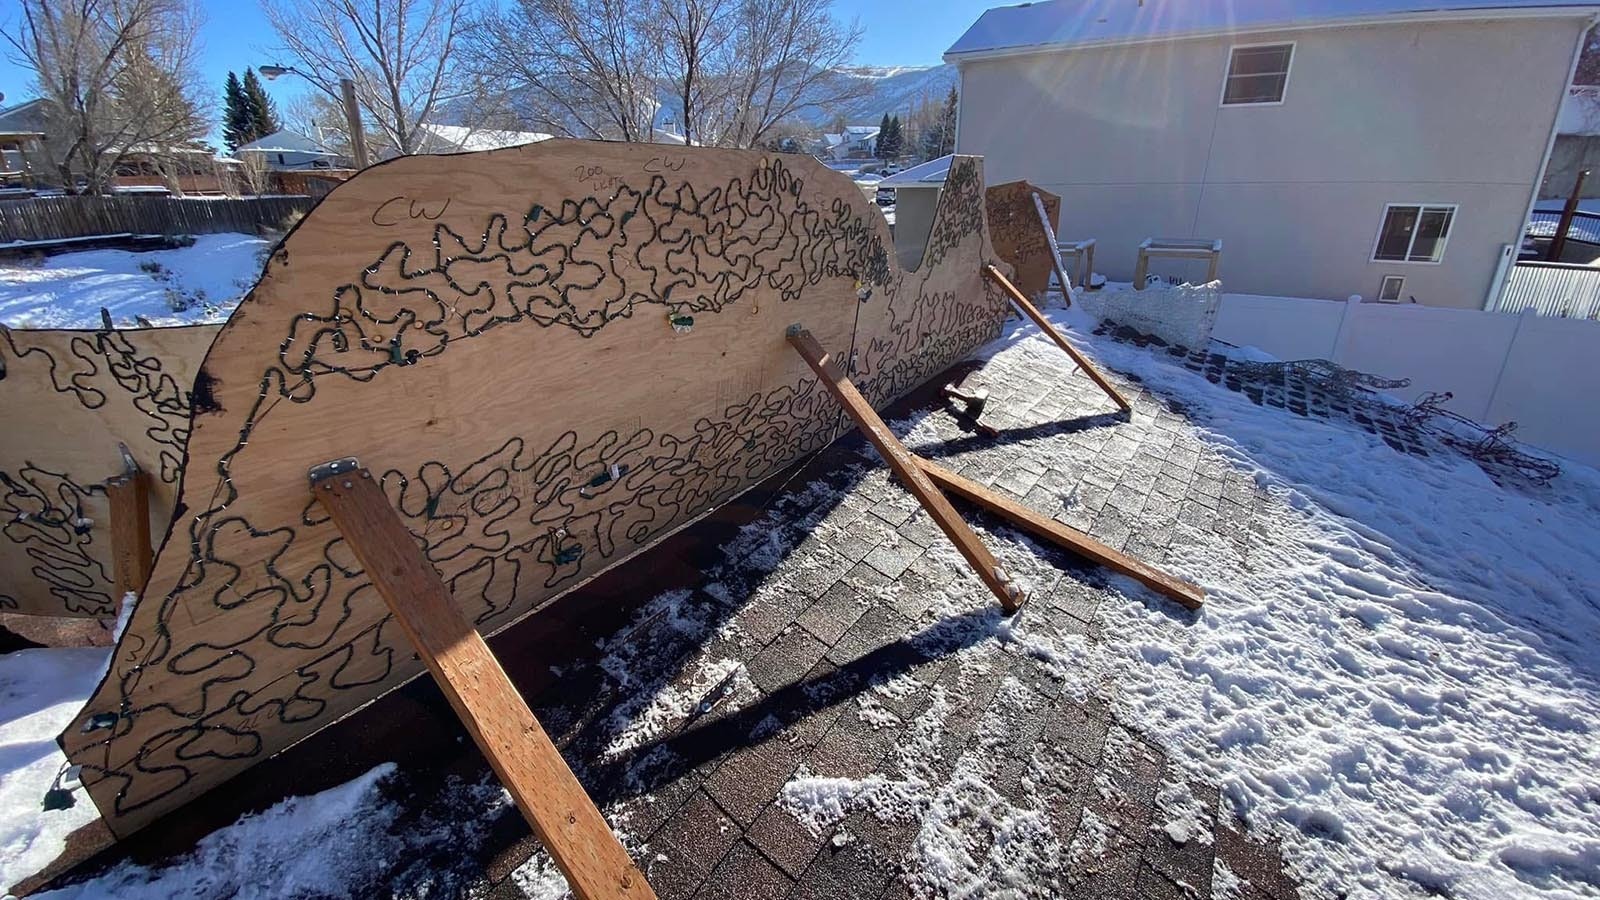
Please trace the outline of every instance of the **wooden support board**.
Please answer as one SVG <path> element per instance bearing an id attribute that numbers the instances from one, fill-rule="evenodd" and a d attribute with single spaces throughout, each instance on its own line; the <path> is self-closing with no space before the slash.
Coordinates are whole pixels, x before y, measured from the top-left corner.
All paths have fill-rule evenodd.
<path id="1" fill-rule="evenodd" d="M 1062 287 L 1063 300 L 1067 305 L 1071 305 L 1072 297 L 1073 281 L 1068 273 L 1061 257 L 1054 226 L 1051 220 L 1051 215 L 1043 198 L 1038 192 L 1034 192 L 1031 198 L 1035 208 L 1036 218 L 1049 251 L 1051 262 L 1058 282 Z M 1085 287 L 1093 272 L 1086 272 L 1085 277 Z"/>
<path id="2" fill-rule="evenodd" d="M 1152 258 L 1163 258 L 1205 260 L 1208 264 L 1206 283 L 1216 282 L 1222 249 L 1221 239 L 1168 239 L 1148 238 L 1141 243 L 1138 251 L 1133 289 L 1141 291 L 1147 287 L 1149 263 Z"/>
<path id="3" fill-rule="evenodd" d="M 985 266 L 985 273 L 1007 293 L 1013 303 L 1025 314 L 1060 348 L 1125 412 L 1131 411 L 1131 404 L 1092 364 L 1067 341 L 1031 302 L 1016 289 L 995 266 Z"/>
<path id="4" fill-rule="evenodd" d="M 149 533 L 164 534 L 172 517 L 189 423 L 189 388 L 220 325 L 126 330 L 33 330 L 0 328 L 0 454 L 0 611 L 53 617 L 114 618 L 122 593 L 114 582 L 113 515 L 104 483 L 126 471 L 119 445 L 125 445 L 138 466 L 148 474 Z"/>
<path id="5" fill-rule="evenodd" d="M 107 481 L 106 487 L 110 508 L 110 530 L 114 561 L 114 584 L 119 601 L 127 594 L 141 592 L 150 573 L 153 561 L 152 557 L 148 481 L 147 472 L 136 470 Z"/>
<path id="6" fill-rule="evenodd" d="M 1038 196 L 1048 222 L 1059 221 L 1060 197 L 1034 186 L 1026 181 L 1015 181 L 989 187 L 985 193 L 985 205 L 991 239 L 996 255 L 1013 267 L 1012 282 L 1028 297 L 1042 297 L 1047 289 L 1052 268 L 1059 268 L 1059 260 L 1055 259 L 1053 231 L 1048 239 L 1039 226 L 1040 221 L 1033 197 Z"/>
<path id="7" fill-rule="evenodd" d="M 465 726 L 580 900 L 607 898 L 652 898 L 656 896 L 480 635 L 464 617 L 422 549 L 367 469 L 330 474 L 312 483 L 312 491 L 366 572 Z"/>
<path id="8" fill-rule="evenodd" d="M 987 240 L 981 160 L 954 159 L 920 267 L 908 272 L 894 264 L 887 222 L 851 181 L 808 157 L 654 145 L 551 140 L 526 147 L 446 157 L 408 156 L 373 166 L 333 190 L 288 236 L 210 349 L 197 379 L 180 494 L 184 511 L 163 540 L 147 587 L 100 686 L 60 739 L 110 828 L 121 837 L 424 671 L 345 538 L 295 484 L 310 464 L 353 452 L 364 461 L 473 628 L 491 635 L 830 442 L 848 425 L 827 391 L 785 341 L 785 327 L 798 319 L 853 363 L 850 375 L 873 405 L 882 406 L 999 335 L 1007 310 L 1004 294 L 981 274 L 995 260 Z"/>
<path id="9" fill-rule="evenodd" d="M 1143 562 L 1128 556 L 1079 531 L 1040 514 L 1022 504 L 920 457 L 914 457 L 920 471 L 942 490 L 974 503 L 1038 536 L 1100 565 L 1132 578 L 1189 609 L 1198 609 L 1204 601 L 1204 591 L 1197 586 L 1173 577 Z"/>
<path id="10" fill-rule="evenodd" d="M 796 324 L 788 332 L 789 341 L 884 459 L 898 478 L 916 498 L 1009 613 L 1017 610 L 1025 598 L 1015 582 L 1006 575 L 993 556 L 955 511 L 943 495 L 918 468 L 915 457 L 897 438 L 809 331 Z"/>

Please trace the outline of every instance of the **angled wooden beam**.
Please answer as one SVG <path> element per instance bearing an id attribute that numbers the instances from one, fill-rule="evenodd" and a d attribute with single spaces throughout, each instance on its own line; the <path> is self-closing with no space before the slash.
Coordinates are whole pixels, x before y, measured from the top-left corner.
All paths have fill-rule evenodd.
<path id="1" fill-rule="evenodd" d="M 582 900 L 656 897 L 641 871 L 635 865 L 481 637 L 456 606 L 448 590 L 375 480 L 351 458 L 313 468 L 311 488 L 433 675 L 459 717 L 566 878 L 574 895 Z"/>
<path id="2" fill-rule="evenodd" d="M 1065 339 L 1032 303 L 991 263 L 984 267 L 985 274 L 1007 293 L 1014 305 L 1026 315 L 1060 348 L 1124 411 L 1131 411 L 1131 404 L 1102 374 Z"/>
<path id="3" fill-rule="evenodd" d="M 791 325 L 786 336 L 790 343 L 818 376 L 821 383 L 835 398 L 888 463 L 891 469 L 929 514 L 998 599 L 1007 613 L 1017 612 L 1025 598 L 1021 589 L 999 564 L 939 490 L 920 469 L 914 456 L 898 439 L 810 333 L 800 325 Z"/>
<path id="4" fill-rule="evenodd" d="M 939 488 L 977 505 L 1048 541 L 1118 573 L 1131 577 L 1150 588 L 1190 609 L 1198 609 L 1204 601 L 1204 591 L 1196 585 L 1180 580 L 1108 546 L 1079 531 L 1040 514 L 1025 506 L 986 487 L 919 457 L 914 457 L 921 471 Z"/>

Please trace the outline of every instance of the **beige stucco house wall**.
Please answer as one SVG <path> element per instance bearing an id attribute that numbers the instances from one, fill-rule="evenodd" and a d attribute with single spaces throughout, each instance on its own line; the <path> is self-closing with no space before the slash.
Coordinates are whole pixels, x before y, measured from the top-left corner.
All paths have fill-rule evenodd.
<path id="1" fill-rule="evenodd" d="M 1132 280 L 1138 243 L 1146 237 L 1222 238 L 1221 278 L 1229 291 L 1305 297 L 1376 297 L 1383 275 L 1405 276 L 1404 295 L 1429 305 L 1483 308 L 1506 244 L 1517 245 L 1548 152 L 1558 111 L 1589 15 L 1569 15 L 1477 21 L 1409 21 L 1167 40 L 1078 49 L 1050 49 L 985 59 L 960 58 L 960 114 L 956 152 L 983 155 L 988 181 L 1026 179 L 1062 196 L 1062 237 L 1098 239 L 1097 267 L 1114 280 Z M 1372 258 L 1386 203 L 1431 203 L 1459 205 L 1440 263 L 1374 262 Z M 1282 104 L 1223 107 L 1220 100 L 1232 45 L 1294 42 L 1292 61 Z M 1186 274 L 1183 263 L 1153 265 L 1153 271 Z"/>

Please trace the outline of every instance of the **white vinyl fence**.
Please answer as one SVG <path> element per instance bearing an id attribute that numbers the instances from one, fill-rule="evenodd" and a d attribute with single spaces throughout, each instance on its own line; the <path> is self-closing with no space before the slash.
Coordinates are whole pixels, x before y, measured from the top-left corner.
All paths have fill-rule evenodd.
<path id="1" fill-rule="evenodd" d="M 1379 376 L 1412 379 L 1410 388 L 1391 392 L 1410 401 L 1429 391 L 1452 392 L 1449 409 L 1493 427 L 1509 420 L 1518 423 L 1517 439 L 1586 464 L 1600 466 L 1600 321 L 1537 315 L 1531 308 L 1518 315 L 1432 307 L 1234 294 L 1224 294 L 1211 337 L 1238 346 L 1254 346 L 1284 360 L 1320 358 Z"/>
<path id="2" fill-rule="evenodd" d="M 1600 267 L 1561 263 L 1516 263 L 1509 272 L 1495 311 L 1515 313 L 1530 309 L 1543 316 L 1589 319 L 1600 317 Z"/>

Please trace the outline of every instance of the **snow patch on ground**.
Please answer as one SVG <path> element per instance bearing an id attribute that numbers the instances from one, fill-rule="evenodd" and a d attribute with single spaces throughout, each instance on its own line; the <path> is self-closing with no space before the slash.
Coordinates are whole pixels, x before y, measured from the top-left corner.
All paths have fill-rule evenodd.
<path id="1" fill-rule="evenodd" d="M 998 767 L 1007 764 L 1007 755 L 990 751 L 1003 745 L 1021 710 L 1035 701 L 1017 679 L 1007 678 L 977 729 L 977 744 L 981 749 L 947 766 L 941 750 L 953 705 L 967 698 L 952 698 L 942 686 L 933 687 L 931 706 L 914 719 L 895 749 L 895 774 L 873 773 L 863 778 L 815 777 L 802 766 L 782 789 L 777 803 L 814 834 L 822 836 L 854 812 L 864 812 L 881 820 L 918 823 L 908 870 L 913 891 L 919 896 L 1031 896 L 1061 870 L 1064 852 L 1052 833 L 1035 781 L 1023 779 L 1021 797 L 1003 795 L 995 786 L 1006 782 Z M 960 658 L 971 659 L 985 651 L 975 647 L 959 651 Z"/>
<path id="2" fill-rule="evenodd" d="M 42 804 L 45 794 L 66 770 L 67 762 L 55 739 L 75 717 L 94 688 L 110 656 L 107 648 L 23 650 L 0 656 L 0 891 L 35 873 L 54 860 L 64 848 L 66 835 L 98 817 L 94 806 L 81 789 L 74 792 L 75 805 L 65 810 L 43 811 Z"/>
<path id="3" fill-rule="evenodd" d="M 246 234 L 224 233 L 197 236 L 193 247 L 141 252 L 105 249 L 60 254 L 47 257 L 38 265 L 9 262 L 0 263 L 0 322 L 12 328 L 101 328 L 101 308 L 108 309 L 117 327 L 133 327 L 139 315 L 158 327 L 224 321 L 262 272 L 261 255 L 271 242 Z M 193 306 L 181 312 L 173 309 L 173 297 Z"/>
<path id="4" fill-rule="evenodd" d="M 345 784 L 311 796 L 290 798 L 256 815 L 247 816 L 201 840 L 192 854 L 161 870 L 125 863 L 93 880 L 42 895 L 51 900 L 88 900 L 113 896 L 122 900 L 198 900 L 202 898 L 292 896 L 351 897 L 347 884 L 369 880 L 392 862 L 384 853 L 400 849 L 384 836 L 400 809 L 382 798 L 380 784 L 395 774 L 395 766 L 386 763 Z"/>
<path id="5" fill-rule="evenodd" d="M 247 815 L 202 839 L 190 854 L 155 869 L 125 861 L 83 882 L 38 896 L 52 900 L 219 900 L 223 898 L 362 898 L 369 897 L 424 898 L 460 896 L 479 876 L 474 855 L 496 821 L 511 811 L 511 798 L 492 777 L 471 784 L 451 777 L 429 810 L 408 817 L 406 809 L 414 790 L 394 764 L 384 763 L 348 782 L 312 795 L 288 798 L 259 813 Z"/>

